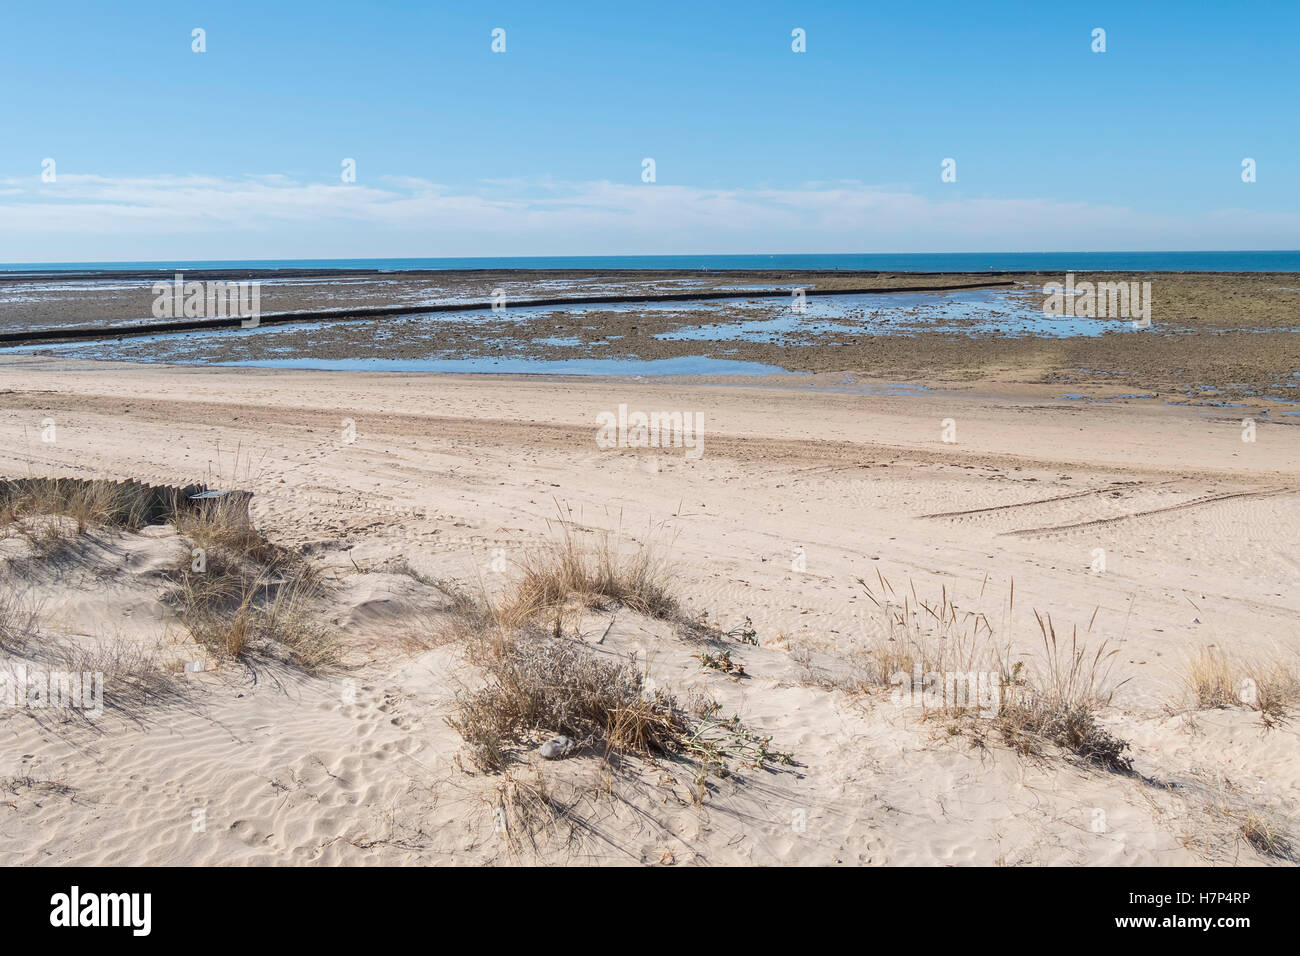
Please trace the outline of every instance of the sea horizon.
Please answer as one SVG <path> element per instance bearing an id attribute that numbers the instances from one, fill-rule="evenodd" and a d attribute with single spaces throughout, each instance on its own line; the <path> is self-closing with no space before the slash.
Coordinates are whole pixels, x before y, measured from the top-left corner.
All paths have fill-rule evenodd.
<path id="1" fill-rule="evenodd" d="M 441 257 L 318 259 L 149 260 L 137 261 L 0 263 L 0 275 L 37 276 L 67 272 L 197 271 L 216 269 L 283 270 L 355 270 L 389 272 L 522 269 L 736 271 L 793 270 L 907 272 L 920 273 L 1068 271 L 1233 272 L 1300 272 L 1300 250 L 1210 251 L 1147 251 L 769 254 L 702 255 Z"/>

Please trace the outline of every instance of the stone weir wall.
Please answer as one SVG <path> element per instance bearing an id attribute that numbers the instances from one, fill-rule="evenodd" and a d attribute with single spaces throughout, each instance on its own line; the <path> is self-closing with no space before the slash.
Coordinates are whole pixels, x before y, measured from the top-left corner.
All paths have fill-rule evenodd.
<path id="1" fill-rule="evenodd" d="M 206 484 L 176 485 L 153 485 L 131 479 L 123 480 L 40 477 L 0 478 L 0 507 L 7 505 L 21 506 L 25 502 L 93 503 L 123 522 L 140 526 L 170 522 L 178 512 L 197 514 L 214 507 L 231 508 L 236 515 L 248 521 L 248 505 L 253 493 L 245 491 L 225 491 L 210 489 Z"/>

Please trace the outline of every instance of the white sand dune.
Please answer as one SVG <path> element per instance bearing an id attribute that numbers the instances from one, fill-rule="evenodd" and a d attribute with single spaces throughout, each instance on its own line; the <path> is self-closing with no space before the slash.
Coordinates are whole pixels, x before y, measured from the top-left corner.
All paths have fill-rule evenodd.
<path id="1" fill-rule="evenodd" d="M 1187 713 L 1178 680 L 1188 657 L 1206 645 L 1296 662 L 1300 647 L 1300 423 L 1260 422 L 1251 444 L 1231 411 L 1138 403 L 1071 405 L 1032 385 L 899 395 L 711 384 L 176 368 L 5 357 L 0 360 L 0 474 L 192 480 L 252 489 L 254 522 L 275 542 L 305 549 L 334 582 L 329 615 L 348 640 L 347 669 L 314 678 L 287 668 L 230 666 L 176 677 L 180 698 L 85 720 L 23 707 L 0 713 L 0 864 L 628 863 L 1205 865 L 1274 863 L 1241 836 L 1241 819 L 1254 811 L 1296 834 L 1300 754 L 1294 723 L 1269 728 L 1247 707 Z M 706 693 L 796 759 L 796 765 L 714 779 L 702 800 L 688 774 L 634 760 L 609 773 L 596 754 L 523 762 L 506 778 L 474 772 L 448 717 L 456 691 L 480 680 L 455 647 L 427 644 L 439 578 L 499 591 L 526 550 L 552 537 L 562 516 L 592 543 L 606 529 L 629 547 L 652 540 L 670 552 L 677 597 L 727 627 L 751 618 L 760 646 L 735 645 L 744 679 L 701 669 L 698 645 L 628 610 L 591 611 L 573 625 L 594 654 L 639 654 L 660 687 Z M 982 747 L 878 696 L 849 693 L 837 680 L 880 615 L 856 579 L 878 582 L 877 572 L 894 586 L 984 613 L 997 632 L 1029 656 L 1039 647 L 1034 609 L 1118 648 L 1114 678 L 1125 681 L 1102 721 L 1132 746 L 1135 774 L 1115 774 L 1056 755 L 1022 757 L 992 738 Z M 158 596 L 181 542 L 166 528 L 135 534 L 96 533 L 57 566 L 7 565 L 3 586 L 30 594 L 52 639 L 99 648 L 132 641 L 174 670 L 203 655 Z M 695 461 L 678 449 L 600 449 L 595 416 L 619 407 L 704 413 L 704 454 Z M 543 781 L 573 820 L 525 839 L 522 820 L 495 818 L 502 786 Z M 25 558 L 24 542 L 0 540 L 0 561 Z M 943 420 L 955 419 L 957 443 L 941 440 Z M 56 421 L 56 441 L 40 440 L 44 420 Z"/>

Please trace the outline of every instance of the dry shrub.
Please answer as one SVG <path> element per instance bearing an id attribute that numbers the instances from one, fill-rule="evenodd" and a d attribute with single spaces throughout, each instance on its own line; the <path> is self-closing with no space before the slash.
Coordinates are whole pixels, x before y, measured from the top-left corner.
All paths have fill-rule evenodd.
<path id="1" fill-rule="evenodd" d="M 516 750 L 527 740 L 558 734 L 569 737 L 579 749 L 596 747 L 606 759 L 622 756 L 663 757 L 680 756 L 698 762 L 701 774 L 729 775 L 732 760 L 754 768 L 793 763 L 792 754 L 771 750 L 771 738 L 755 734 L 736 717 L 717 719 L 715 708 L 684 707 L 675 696 L 652 685 L 634 659 L 620 662 L 604 661 L 572 641 L 532 632 L 482 642 L 471 657 L 487 674 L 486 686 L 457 696 L 455 714 L 447 720 L 468 743 L 473 761 L 484 771 L 506 770 Z"/>
<path id="2" fill-rule="evenodd" d="M 522 565 L 516 586 L 497 602 L 440 584 L 450 597 L 439 641 L 459 640 L 471 662 L 485 674 L 486 684 L 476 691 L 460 693 L 449 723 L 467 741 L 473 761 L 483 770 L 503 771 L 523 744 L 540 736 L 565 735 L 581 749 L 598 748 L 604 756 L 685 757 L 716 773 L 725 774 L 729 759 L 740 759 L 752 766 L 791 762 L 791 756 L 770 750 L 770 739 L 750 732 L 736 717 L 723 721 L 683 706 L 674 695 L 654 686 L 635 659 L 605 660 L 555 630 L 542 632 L 534 618 L 543 611 L 557 613 L 575 598 L 586 606 L 615 602 L 651 617 L 681 621 L 679 606 L 666 587 L 666 569 L 647 547 L 626 558 L 618 558 L 606 537 L 593 555 L 583 554 L 568 532 L 552 547 L 533 553 Z"/>
<path id="3" fill-rule="evenodd" d="M 673 696 L 647 686 L 641 671 L 632 661 L 616 663 L 599 659 L 571 642 L 534 634 L 521 638 L 512 638 L 499 645 L 486 644 L 470 655 L 487 673 L 487 685 L 479 690 L 458 696 L 456 713 L 449 722 L 469 744 L 474 761 L 483 769 L 502 770 L 508 764 L 508 751 L 528 735 L 540 732 L 569 736 L 581 749 L 601 745 L 607 754 L 665 755 L 680 752 L 691 727 L 687 716 Z"/>

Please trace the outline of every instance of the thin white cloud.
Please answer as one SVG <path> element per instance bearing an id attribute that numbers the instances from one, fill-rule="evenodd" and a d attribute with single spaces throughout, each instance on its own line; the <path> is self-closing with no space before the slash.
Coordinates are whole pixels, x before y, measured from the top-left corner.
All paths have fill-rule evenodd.
<path id="1" fill-rule="evenodd" d="M 391 176 L 356 184 L 305 182 L 282 175 L 250 175 L 240 178 L 165 175 L 128 177 L 62 174 L 51 184 L 34 177 L 0 180 L 0 261 L 29 261 L 102 259 L 637 254 L 689 253 L 986 251 L 1097 249 L 1277 248 L 1292 245 L 1300 230 L 1300 214 L 1230 210 L 1185 217 L 1145 213 L 1126 206 L 1038 199 L 930 198 L 897 186 L 881 187 L 850 182 L 810 183 L 796 188 L 712 189 L 659 183 L 563 182 L 550 179 L 487 181 L 472 190 L 455 189 L 418 177 Z"/>

